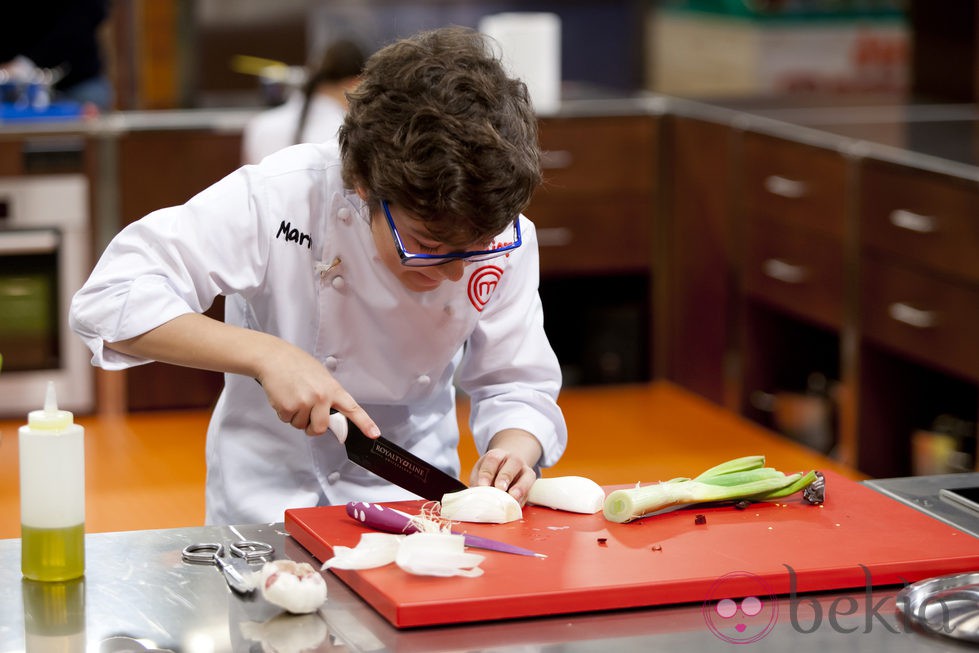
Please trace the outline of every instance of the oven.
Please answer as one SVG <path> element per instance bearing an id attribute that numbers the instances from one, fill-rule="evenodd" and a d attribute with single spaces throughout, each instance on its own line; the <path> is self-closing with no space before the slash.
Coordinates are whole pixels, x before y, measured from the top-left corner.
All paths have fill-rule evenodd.
<path id="1" fill-rule="evenodd" d="M 81 173 L 0 177 L 0 355 L 4 356 L 0 375 L 0 415 L 7 417 L 21 416 L 43 405 L 47 381 L 55 381 L 59 407 L 81 413 L 92 412 L 94 403 L 94 373 L 87 348 L 68 328 L 67 314 L 71 298 L 87 277 L 89 244 L 88 181 Z"/>

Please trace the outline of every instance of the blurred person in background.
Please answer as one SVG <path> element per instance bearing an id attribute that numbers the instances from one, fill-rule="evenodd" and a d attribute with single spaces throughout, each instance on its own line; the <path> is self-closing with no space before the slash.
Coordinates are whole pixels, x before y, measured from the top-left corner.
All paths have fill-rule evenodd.
<path id="1" fill-rule="evenodd" d="M 101 111 L 110 110 L 112 102 L 112 91 L 110 82 L 104 71 L 104 63 L 97 30 L 109 14 L 109 0 L 49 0 L 44 2 L 21 2 L 0 23 L 0 77 L 13 82 L 39 82 L 46 71 L 51 74 L 47 81 L 53 82 L 51 100 L 69 100 L 92 106 Z"/>
<path id="2" fill-rule="evenodd" d="M 300 93 L 293 93 L 282 106 L 262 112 L 249 121 L 243 133 L 242 162 L 246 164 L 258 163 L 267 155 L 293 144 L 304 142 L 316 143 L 334 139 L 343 120 L 347 107 L 346 93 L 356 87 L 365 64 L 365 55 L 359 46 L 348 40 L 338 40 L 326 48 L 316 68 L 311 68 Z"/>

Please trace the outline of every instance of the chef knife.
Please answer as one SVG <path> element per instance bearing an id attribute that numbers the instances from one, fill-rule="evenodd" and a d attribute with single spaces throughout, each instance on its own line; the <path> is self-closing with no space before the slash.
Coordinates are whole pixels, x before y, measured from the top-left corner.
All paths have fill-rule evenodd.
<path id="1" fill-rule="evenodd" d="M 343 418 L 346 423 L 346 437 L 343 441 L 348 459 L 394 484 L 428 500 L 440 501 L 444 494 L 468 489 L 466 485 L 456 478 L 448 474 L 383 437 L 370 438 L 361 432 L 359 428 L 347 419 Z M 331 425 L 336 423 L 339 414 L 331 415 Z"/>

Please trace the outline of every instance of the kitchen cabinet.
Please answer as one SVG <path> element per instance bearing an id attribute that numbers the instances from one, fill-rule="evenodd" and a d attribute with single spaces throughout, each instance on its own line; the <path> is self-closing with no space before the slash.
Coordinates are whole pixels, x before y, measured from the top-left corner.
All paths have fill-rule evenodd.
<path id="1" fill-rule="evenodd" d="M 241 163 L 241 136 L 238 132 L 205 130 L 163 130 L 131 132 L 121 137 L 117 146 L 119 190 L 119 215 L 123 226 L 157 209 L 185 202 L 197 193 L 239 167 Z"/>
<path id="2" fill-rule="evenodd" d="M 775 306 L 802 319 L 833 329 L 839 329 L 842 321 L 843 299 L 843 238 L 845 218 L 846 176 L 846 161 L 836 152 L 749 132 L 743 135 L 741 172 L 743 176 L 741 223 L 743 227 L 744 256 L 743 277 L 745 295 L 752 299 Z"/>
<path id="3" fill-rule="evenodd" d="M 669 253 L 669 362 L 665 376 L 788 436 L 854 465 L 867 474 L 884 477 L 909 475 L 921 466 L 921 441 L 953 425 L 959 462 L 976 458 L 975 425 L 979 411 L 979 340 L 971 327 L 979 320 L 979 226 L 973 211 L 979 203 L 979 186 L 972 180 L 866 155 L 828 137 L 821 141 L 770 124 L 670 116 L 664 140 L 671 162 L 667 185 Z M 697 190 L 711 187 L 710 199 Z"/>
<path id="4" fill-rule="evenodd" d="M 860 251 L 859 305 L 860 335 L 859 364 L 862 392 L 859 396 L 860 459 L 863 470 L 876 475 L 903 475 L 928 462 L 928 448 L 919 446 L 915 460 L 915 438 L 932 439 L 945 435 L 952 438 L 963 462 L 976 454 L 975 425 L 979 411 L 979 338 L 974 327 L 979 319 L 979 227 L 974 208 L 979 205 L 979 189 L 975 182 L 869 158 L 861 164 L 859 201 Z M 950 424 L 971 424 L 971 438 L 960 433 L 939 433 Z"/>
<path id="5" fill-rule="evenodd" d="M 157 209 L 185 202 L 195 194 L 234 170 L 240 165 L 240 133 L 232 131 L 196 130 L 161 131 L 133 132 L 122 136 L 117 143 L 118 180 L 118 209 L 122 227 Z M 148 410 L 211 407 L 223 386 L 223 374 L 162 363 L 152 363 L 125 370 L 124 406 L 129 410 Z M 223 320 L 223 299 L 219 297 L 207 312 L 208 316 Z"/>
<path id="6" fill-rule="evenodd" d="M 8 140 L 0 140 L 0 176 L 11 176 L 23 174 L 21 159 L 21 147 L 19 141 Z"/>
<path id="7" fill-rule="evenodd" d="M 977 417 L 979 413 L 979 341 L 972 326 L 979 320 L 979 226 L 973 208 L 979 204 L 979 186 L 972 178 L 916 166 L 847 146 L 850 142 L 749 120 L 716 121 L 670 116 L 664 142 L 669 143 L 672 163 L 667 201 L 670 239 L 670 361 L 667 377 L 811 447 L 823 450 L 871 475 L 883 477 L 906 476 L 934 461 L 936 437 L 954 440 L 953 461 L 964 468 L 975 465 Z M 713 200 L 697 197 L 696 190 L 711 185 Z M 696 339 L 704 339 L 707 354 L 696 352 Z"/>
<path id="8" fill-rule="evenodd" d="M 632 382 L 649 380 L 652 366 L 654 289 L 656 205 L 658 189 L 658 149 L 660 125 L 657 117 L 649 115 L 624 116 L 579 116 L 543 118 L 540 122 L 543 180 L 525 213 L 536 225 L 540 247 L 541 283 L 545 328 L 562 366 L 565 385 Z"/>
<path id="9" fill-rule="evenodd" d="M 731 213 L 734 143 L 733 131 L 724 124 L 692 117 L 670 116 L 663 119 L 668 126 L 663 136 L 664 159 L 670 162 L 664 169 L 664 210 L 670 217 L 666 224 L 664 261 L 666 322 L 663 330 L 662 367 L 664 376 L 714 402 L 736 409 L 737 401 L 731 398 L 731 380 L 728 376 L 733 347 L 735 305 L 733 283 L 737 253 L 734 245 Z"/>
<path id="10" fill-rule="evenodd" d="M 656 167 L 657 121 L 649 116 L 630 117 L 590 117 L 550 118 L 541 120 L 539 138 L 542 151 L 543 184 L 535 194 L 527 212 L 537 227 L 540 244 L 542 276 L 631 273 L 648 274 L 651 268 L 652 256 L 653 203 L 657 184 Z"/>
<path id="11" fill-rule="evenodd" d="M 846 457 L 848 444 L 840 441 L 839 428 L 829 395 L 842 382 L 841 339 L 845 317 L 844 258 L 847 217 L 848 160 L 836 151 L 747 130 L 741 134 L 738 168 L 740 173 L 739 195 L 735 202 L 735 215 L 741 247 L 739 296 L 740 302 L 740 410 L 750 417 L 820 451 Z"/>

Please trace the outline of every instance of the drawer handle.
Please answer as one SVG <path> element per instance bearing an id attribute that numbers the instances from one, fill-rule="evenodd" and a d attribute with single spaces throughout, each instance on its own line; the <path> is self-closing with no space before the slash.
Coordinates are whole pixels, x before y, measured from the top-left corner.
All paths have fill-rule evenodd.
<path id="1" fill-rule="evenodd" d="M 559 247 L 569 245 L 573 239 L 573 231 L 565 227 L 553 227 L 549 228 L 537 228 L 538 245 L 541 247 Z"/>
<path id="2" fill-rule="evenodd" d="M 888 309 L 888 313 L 891 318 L 897 321 L 910 326 L 921 329 L 926 329 L 935 327 L 938 323 L 938 319 L 936 313 L 926 310 L 919 309 L 903 302 L 896 302 L 889 305 Z"/>
<path id="3" fill-rule="evenodd" d="M 902 209 L 897 209 L 890 212 L 889 217 L 891 224 L 899 228 L 918 233 L 934 233 L 937 229 L 937 224 L 935 218 L 931 216 L 919 214 L 914 212 Z"/>
<path id="4" fill-rule="evenodd" d="M 573 162 L 573 156 L 571 152 L 566 150 L 541 150 L 541 167 L 548 170 L 563 169 L 570 168 Z"/>
<path id="5" fill-rule="evenodd" d="M 798 199 L 806 196 L 809 192 L 809 185 L 805 182 L 778 175 L 770 175 L 764 181 L 764 186 L 765 190 L 772 194 L 789 199 Z"/>
<path id="6" fill-rule="evenodd" d="M 785 283 L 794 284 L 798 284 L 803 282 L 808 278 L 809 274 L 807 267 L 792 264 L 780 259 L 766 259 L 763 264 L 763 270 L 764 274 L 771 278 Z"/>

